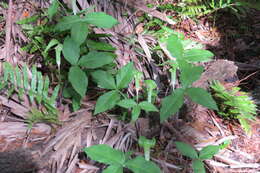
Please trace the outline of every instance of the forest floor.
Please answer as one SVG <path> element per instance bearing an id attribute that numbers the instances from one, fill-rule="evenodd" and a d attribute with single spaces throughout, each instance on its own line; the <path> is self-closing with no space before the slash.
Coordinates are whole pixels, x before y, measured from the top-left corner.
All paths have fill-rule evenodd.
<path id="1" fill-rule="evenodd" d="M 97 144 L 107 144 L 123 151 L 133 151 L 135 155 L 140 155 L 144 152 L 138 145 L 138 137 L 143 136 L 156 139 L 156 144 L 151 153 L 151 160 L 161 167 L 162 172 L 167 173 L 181 172 L 186 173 L 192 172 L 191 161 L 188 157 L 182 156 L 176 148 L 174 141 L 181 141 L 189 144 L 198 150 L 208 145 L 219 145 L 228 139 L 231 143 L 212 158 L 204 161 L 207 172 L 213 173 L 250 172 L 255 173 L 260 171 L 260 120 L 258 114 L 255 121 L 250 122 L 251 128 L 251 136 L 245 133 L 238 122 L 225 120 L 219 116 L 216 112 L 185 100 L 185 106 L 179 111 L 178 116 L 173 116 L 163 123 L 159 122 L 158 113 L 152 113 L 147 116 L 142 116 L 134 124 L 117 117 L 118 110 L 114 110 L 94 116 L 93 112 L 98 97 L 103 91 L 91 84 L 79 110 L 74 113 L 71 108 L 71 100 L 63 98 L 61 94 L 58 96 L 57 107 L 59 111 L 58 118 L 61 124 L 54 124 L 41 122 L 35 123 L 32 128 L 28 128 L 28 113 L 33 106 L 29 101 L 19 101 L 17 93 L 9 97 L 1 90 L 0 101 L 0 171 L 19 173 L 34 170 L 41 172 L 74 173 L 85 172 L 89 173 L 100 172 L 105 169 L 105 165 L 90 160 L 81 149 Z M 170 79 L 165 70 L 156 64 L 158 57 L 151 50 L 152 45 L 159 44 L 150 33 L 160 30 L 160 26 L 166 26 L 183 34 L 187 38 L 202 44 L 203 48 L 215 53 L 213 62 L 199 63 L 204 66 L 205 71 L 195 85 L 200 86 L 208 85 L 206 81 L 210 79 L 217 79 L 223 82 L 226 87 L 240 86 L 242 91 L 248 92 L 259 108 L 260 96 L 260 10 L 249 9 L 245 17 L 240 18 L 226 11 L 220 11 L 213 17 L 215 13 L 195 19 L 184 17 L 175 24 L 169 24 L 169 22 L 156 22 L 158 15 L 171 15 L 176 17 L 176 13 L 172 10 L 154 12 L 146 9 L 146 4 L 132 4 L 122 3 L 118 0 L 113 7 L 94 1 L 89 1 L 84 4 L 79 0 L 78 6 L 83 9 L 91 5 L 96 5 L 94 9 L 98 11 L 103 10 L 110 15 L 114 16 L 120 23 L 116 28 L 103 30 L 95 28 L 94 32 L 100 34 L 107 33 L 112 34 L 110 38 L 105 40 L 117 49 L 117 63 L 118 69 L 132 60 L 137 69 L 147 73 L 147 78 L 152 79 L 154 75 L 148 75 L 154 72 L 161 76 L 160 84 L 164 95 L 167 91 Z M 51 76 L 52 85 L 56 84 L 55 74 L 51 74 L 58 67 L 54 65 L 46 66 L 40 50 L 30 53 L 20 50 L 24 45 L 30 43 L 32 38 L 28 38 L 27 34 L 16 21 L 36 15 L 40 15 L 49 4 L 40 4 L 23 0 L 16 0 L 13 4 L 0 2 L 0 73 L 3 77 L 3 62 L 9 62 L 16 67 L 22 67 L 25 63 L 31 68 L 33 64 L 44 74 Z M 5 167 L 7 162 L 1 160 L 9 156 L 10 170 Z M 135 44 L 130 44 L 123 37 L 132 38 Z M 128 91 L 130 95 L 133 90 L 133 85 L 130 85 Z M 157 104 L 159 106 L 162 99 L 158 95 Z M 42 20 L 38 20 L 36 25 L 41 25 Z M 150 63 L 149 56 L 154 60 Z M 169 2 L 165 1 L 159 5 Z"/>

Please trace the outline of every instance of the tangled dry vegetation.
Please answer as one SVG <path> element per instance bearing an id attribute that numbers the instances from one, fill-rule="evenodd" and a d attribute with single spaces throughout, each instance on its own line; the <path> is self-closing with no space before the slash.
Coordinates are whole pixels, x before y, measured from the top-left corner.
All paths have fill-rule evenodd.
<path id="1" fill-rule="evenodd" d="M 216 112 L 185 99 L 185 106 L 179 111 L 177 115 L 160 124 L 158 113 L 149 113 L 149 117 L 143 116 L 134 123 L 129 123 L 117 117 L 115 111 L 93 115 L 97 98 L 103 90 L 98 90 L 92 85 L 85 97 L 81 100 L 81 108 L 73 113 L 71 106 L 72 100 L 63 98 L 61 94 L 57 94 L 58 119 L 59 123 L 55 124 L 47 122 L 37 122 L 33 124 L 32 128 L 28 128 L 27 120 L 32 107 L 37 105 L 32 105 L 29 98 L 20 101 L 18 93 L 11 96 L 0 95 L 0 169 L 7 173 L 36 171 L 43 172 L 68 173 L 85 172 L 90 173 L 99 172 L 105 169 L 105 165 L 90 160 L 83 152 L 82 148 L 100 144 L 106 144 L 124 152 L 132 150 L 136 156 L 141 155 L 142 151 L 137 143 L 139 137 L 144 136 L 151 138 L 156 138 L 157 142 L 151 153 L 151 160 L 157 164 L 164 173 L 183 172 L 192 172 L 189 159 L 178 152 L 175 146 L 174 141 L 182 141 L 189 144 L 198 150 L 209 145 L 219 145 L 226 141 L 231 140 L 230 144 L 212 158 L 204 161 L 207 172 L 260 172 L 260 142 L 259 134 L 260 126 L 258 118 L 251 123 L 251 135 L 246 135 L 237 122 L 229 122 L 219 117 Z M 237 77 L 255 80 L 246 86 L 256 86 L 260 84 L 259 72 L 259 55 L 252 55 L 251 60 L 247 60 L 245 55 L 240 63 L 235 57 L 239 49 L 246 51 L 249 47 L 243 38 L 234 40 L 235 47 L 232 47 L 224 32 L 220 32 L 221 28 L 214 27 L 204 18 L 196 22 L 189 18 L 183 18 L 180 22 L 166 16 L 169 14 L 174 15 L 171 11 L 160 11 L 155 8 L 148 8 L 146 4 L 160 5 L 169 1 L 159 2 L 124 0 L 104 0 L 100 1 L 94 0 L 87 1 L 83 0 L 77 0 L 77 8 L 85 10 L 89 8 L 99 12 L 103 11 L 118 20 L 119 24 L 110 29 L 93 28 L 93 34 L 110 34 L 104 40 L 116 49 L 116 65 L 118 69 L 132 61 L 136 69 L 144 73 L 144 78 L 156 81 L 159 93 L 155 101 L 158 106 L 163 97 L 167 95 L 171 87 L 169 75 L 166 71 L 166 66 L 159 66 L 160 56 L 153 54 L 157 51 L 150 50 L 160 44 L 156 37 L 147 31 L 147 21 L 140 22 L 140 17 L 145 15 L 163 21 L 163 25 L 183 33 L 188 38 L 202 43 L 203 47 L 212 50 L 216 55 L 214 61 L 199 64 L 206 67 L 199 80 L 193 83 L 194 87 L 209 89 L 209 81 L 217 80 L 223 83 L 228 87 L 237 86 L 240 82 Z M 0 72 L 3 76 L 3 63 L 8 62 L 17 67 L 22 67 L 26 64 L 31 68 L 34 64 L 40 72 L 50 75 L 51 87 L 59 83 L 55 74 L 50 74 L 58 67 L 45 65 L 43 55 L 38 52 L 29 53 L 20 49 L 30 43 L 33 38 L 28 38 L 23 29 L 15 22 L 42 13 L 44 8 L 48 8 L 50 4 L 46 1 L 10 0 L 4 5 L 5 0 L 0 6 Z M 255 46 L 253 52 L 259 50 L 259 34 L 252 31 L 246 36 L 255 38 L 250 44 Z M 134 97 L 135 87 L 132 82 L 127 89 L 127 94 Z M 254 11 L 254 22 L 260 19 L 259 11 Z M 228 34 L 236 29 L 223 26 Z M 73 9 L 70 1 L 64 0 L 64 4 Z M 259 22 L 251 25 L 259 30 Z M 39 25 L 45 20 L 41 18 L 35 24 Z M 151 26 L 148 30 L 157 30 L 156 26 Z M 167 57 L 167 50 L 163 56 Z M 28 74 L 29 78 L 34 74 Z M 44 109 L 41 105 L 38 109 Z M 5 164 L 10 164 L 9 168 Z"/>

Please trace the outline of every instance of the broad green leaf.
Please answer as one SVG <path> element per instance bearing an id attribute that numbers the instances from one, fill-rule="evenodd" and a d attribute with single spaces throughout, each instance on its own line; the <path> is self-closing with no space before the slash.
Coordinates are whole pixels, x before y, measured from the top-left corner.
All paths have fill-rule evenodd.
<path id="1" fill-rule="evenodd" d="M 146 101 L 142 101 L 144 102 L 139 103 L 139 105 L 141 108 L 142 109 L 149 112 L 150 111 L 158 112 L 158 109 L 151 103 Z"/>
<path id="2" fill-rule="evenodd" d="M 199 79 L 203 71 L 204 70 L 202 66 L 195 66 L 183 60 L 179 60 L 178 62 L 181 73 L 180 76 L 181 83 L 183 88 L 186 88 L 190 86 L 194 82 Z"/>
<path id="3" fill-rule="evenodd" d="M 184 90 L 180 88 L 178 88 L 170 95 L 166 97 L 162 100 L 162 106 L 160 110 L 160 121 L 162 122 L 172 115 L 173 115 L 180 109 L 183 104 L 184 100 Z"/>
<path id="4" fill-rule="evenodd" d="M 128 109 L 133 107 L 137 105 L 137 103 L 132 99 L 124 99 L 120 101 L 116 104 L 119 105 L 121 107 Z"/>
<path id="5" fill-rule="evenodd" d="M 112 75 L 105 71 L 99 70 L 92 72 L 91 75 L 92 76 L 94 80 L 99 86 L 99 87 L 107 89 L 116 89 L 116 87 L 115 80 Z"/>
<path id="6" fill-rule="evenodd" d="M 199 49 L 189 49 L 191 50 L 187 50 L 184 52 L 184 56 L 183 58 L 188 61 L 191 62 L 206 62 L 211 60 L 211 59 L 214 55 L 213 53 L 207 50 Z"/>
<path id="7" fill-rule="evenodd" d="M 199 159 L 203 160 L 206 159 L 211 159 L 214 155 L 218 153 L 220 148 L 218 147 L 220 146 L 214 145 L 209 145 L 205 147 L 199 152 Z"/>
<path id="8" fill-rule="evenodd" d="M 123 167 L 120 165 L 112 165 L 108 166 L 104 171 L 103 169 L 102 173 L 123 173 Z"/>
<path id="9" fill-rule="evenodd" d="M 137 157 L 131 160 L 127 161 L 125 165 L 126 165 L 126 167 L 135 173 L 161 173 L 161 171 L 159 167 L 154 163 L 150 161 L 146 161 L 143 156 L 137 156 Z"/>
<path id="10" fill-rule="evenodd" d="M 167 48 L 168 50 L 174 58 L 179 59 L 183 57 L 183 46 L 177 35 L 173 35 L 169 37 L 167 41 Z"/>
<path id="11" fill-rule="evenodd" d="M 55 27 L 55 30 L 62 31 L 68 30 L 72 28 L 72 26 L 73 26 L 81 22 L 82 22 L 82 20 L 79 16 L 75 15 L 70 15 L 72 16 L 67 16 L 63 17 Z"/>
<path id="12" fill-rule="evenodd" d="M 95 115 L 102 112 L 106 111 L 114 107 L 120 99 L 120 95 L 117 91 L 113 90 L 113 91 L 108 92 L 99 97 L 96 104 L 95 109 L 94 115 Z"/>
<path id="13" fill-rule="evenodd" d="M 90 68 L 88 69 L 93 69 L 101 67 L 107 64 L 109 64 L 113 62 L 114 58 L 114 54 L 106 52 L 101 52 L 91 51 L 86 55 L 82 57 L 81 58 L 79 61 L 79 65 L 83 67 Z"/>
<path id="14" fill-rule="evenodd" d="M 188 96 L 190 97 L 192 101 L 202 105 L 203 106 L 204 106 L 210 109 L 217 110 L 218 110 L 218 108 L 215 101 L 214 100 L 210 94 L 205 90 L 201 88 L 188 88 L 186 91 Z"/>
<path id="15" fill-rule="evenodd" d="M 56 14 L 58 10 L 59 4 L 58 0 L 53 0 L 49 8 L 48 9 L 48 15 L 49 19 L 53 19 L 51 18 Z"/>
<path id="16" fill-rule="evenodd" d="M 186 39 L 181 41 L 183 46 L 184 50 L 193 49 L 202 49 L 204 47 L 203 44 L 199 43 L 189 39 Z"/>
<path id="17" fill-rule="evenodd" d="M 64 41 L 63 46 L 62 52 L 66 60 L 72 65 L 76 65 L 78 61 L 80 54 L 80 48 L 78 44 L 71 38 L 70 37 L 66 37 Z"/>
<path id="18" fill-rule="evenodd" d="M 115 48 L 110 44 L 103 42 L 99 42 L 101 41 L 97 42 L 92 40 L 87 40 L 87 45 L 90 50 L 94 50 L 109 51 L 114 51 L 117 49 Z"/>
<path id="19" fill-rule="evenodd" d="M 82 97 L 84 97 L 86 92 L 88 83 L 88 79 L 84 71 L 83 71 L 77 66 L 72 66 L 69 71 L 69 73 L 68 78 L 70 82 L 72 85 L 72 86 L 78 94 Z"/>
<path id="20" fill-rule="evenodd" d="M 115 25 L 118 24 L 118 21 L 114 18 L 113 17 L 106 14 L 107 13 L 99 12 L 91 12 L 93 13 L 88 13 L 83 19 L 83 21 L 101 28 L 111 28 Z"/>
<path id="21" fill-rule="evenodd" d="M 137 105 L 133 107 L 131 115 L 131 122 L 135 122 L 138 118 L 141 112 L 141 110 L 140 106 Z"/>
<path id="22" fill-rule="evenodd" d="M 82 22 L 78 23 L 72 26 L 71 31 L 71 38 L 80 45 L 86 40 L 88 33 L 88 25 L 85 23 Z"/>
<path id="23" fill-rule="evenodd" d="M 120 89 L 126 88 L 130 82 L 131 82 L 133 78 L 133 74 L 134 70 L 135 70 L 132 62 L 129 63 L 120 69 L 119 70 L 116 76 L 116 80 L 117 88 Z"/>
<path id="24" fill-rule="evenodd" d="M 203 162 L 197 159 L 196 159 L 192 161 L 192 166 L 194 173 L 206 173 L 205 168 Z"/>
<path id="25" fill-rule="evenodd" d="M 114 149 L 111 147 L 105 144 L 100 144 L 98 145 L 94 145 L 90 147 L 85 148 L 83 149 L 84 151 L 87 155 L 89 157 L 93 160 L 106 164 L 121 165 L 122 165 L 125 163 L 126 159 L 124 153 L 118 150 Z"/>
<path id="26" fill-rule="evenodd" d="M 176 143 L 175 141 L 176 147 L 181 154 L 188 157 L 192 159 L 197 159 L 198 157 L 198 155 L 195 149 L 190 145 L 186 143 L 177 141 Z"/>

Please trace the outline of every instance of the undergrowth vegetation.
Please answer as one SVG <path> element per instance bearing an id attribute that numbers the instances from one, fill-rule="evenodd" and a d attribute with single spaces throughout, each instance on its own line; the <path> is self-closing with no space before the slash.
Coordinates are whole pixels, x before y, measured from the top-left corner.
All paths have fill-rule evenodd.
<path id="1" fill-rule="evenodd" d="M 123 115 L 127 115 L 126 122 L 135 123 L 140 116 L 148 116 L 150 112 L 156 112 L 162 123 L 178 112 L 184 104 L 184 100 L 187 98 L 198 104 L 213 110 L 225 118 L 237 119 L 248 134 L 251 131 L 247 120 L 253 120 L 256 113 L 256 108 L 254 104 L 245 93 L 239 92 L 239 88 L 233 88 L 226 90 L 221 84 L 216 82 L 212 86 L 213 96 L 205 89 L 192 86 L 200 78 L 205 69 L 199 63 L 212 61 L 213 52 L 202 49 L 201 45 L 185 38 L 183 34 L 174 31 L 162 25 L 160 30 L 153 33 L 159 43 L 152 51 L 161 51 L 161 62 L 156 65 L 166 67 L 170 76 L 170 90 L 161 101 L 161 106 L 156 101 L 158 90 L 157 83 L 153 80 L 144 78 L 144 74 L 136 69 L 134 63 L 130 62 L 117 70 L 116 65 L 116 59 L 115 48 L 101 39 L 110 36 L 93 33 L 93 27 L 104 28 L 111 28 L 119 23 L 116 19 L 102 12 L 92 12 L 88 9 L 78 12 L 73 11 L 68 12 L 69 15 L 59 16 L 59 2 L 54 0 L 45 17 L 35 28 L 33 24 L 39 20 L 40 16 L 35 16 L 16 22 L 21 25 L 31 42 L 21 49 L 31 54 L 38 53 L 42 56 L 45 67 L 55 66 L 54 71 L 50 70 L 44 74 L 34 66 L 30 68 L 26 65 L 14 68 L 11 64 L 4 63 L 4 76 L 0 83 L 0 90 L 6 91 L 8 97 L 16 93 L 21 101 L 27 96 L 32 106 L 27 121 L 32 128 L 33 123 L 41 122 L 59 123 L 56 99 L 60 97 L 69 99 L 71 103 L 71 110 L 76 111 L 81 108 L 82 101 L 88 92 L 89 84 L 99 89 L 98 97 L 93 115 L 108 111 L 119 110 L 118 117 L 122 119 Z M 84 149 L 85 153 L 93 160 L 110 165 L 102 172 L 123 172 L 123 168 L 129 169 L 136 173 L 155 173 L 160 172 L 159 167 L 150 161 L 150 148 L 155 144 L 155 140 L 150 141 L 145 138 L 140 138 L 138 143 L 144 147 L 145 158 L 141 156 L 131 157 L 133 153 L 116 150 L 106 145 L 97 145 Z M 229 8 L 235 11 L 240 10 L 238 2 L 230 0 L 217 1 L 211 0 L 207 3 L 203 1 L 187 0 L 178 5 L 181 9 L 180 14 L 190 16 L 197 16 L 212 13 L 220 9 Z M 198 153 L 189 145 L 177 142 L 177 149 L 185 156 L 190 157 L 193 161 L 194 172 L 205 172 L 203 160 L 212 158 L 219 150 L 219 146 L 209 146 L 204 148 Z M 127 89 L 132 83 L 135 91 L 134 96 L 129 95 Z M 50 79 L 48 75 L 55 76 Z M 50 84 L 56 82 L 56 86 Z"/>
<path id="2" fill-rule="evenodd" d="M 211 87 L 213 91 L 213 96 L 217 102 L 219 108 L 218 115 L 220 115 L 225 119 L 234 120 L 238 120 L 245 132 L 250 135 L 251 134 L 251 130 L 249 122 L 255 120 L 256 111 L 257 111 L 256 105 L 246 92 L 242 92 L 239 87 L 237 87 L 225 88 L 220 82 L 216 81 L 212 83 Z"/>
<path id="3" fill-rule="evenodd" d="M 235 15 L 239 18 L 239 17 L 244 16 L 249 7 L 251 8 L 260 9 L 260 5 L 259 1 L 255 0 L 251 0 L 247 1 L 243 0 L 182 0 L 177 3 L 159 5 L 157 9 L 164 10 L 172 10 L 178 13 L 180 16 L 185 17 L 200 17 L 206 15 L 213 14 L 211 13 L 216 13 L 221 10 L 228 11 Z"/>

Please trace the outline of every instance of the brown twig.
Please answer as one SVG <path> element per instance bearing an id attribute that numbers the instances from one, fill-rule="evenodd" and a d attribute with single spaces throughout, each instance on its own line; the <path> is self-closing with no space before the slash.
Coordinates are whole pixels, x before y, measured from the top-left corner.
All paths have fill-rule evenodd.
<path id="1" fill-rule="evenodd" d="M 5 51 L 4 58 L 5 58 L 7 62 L 11 62 L 10 52 L 11 44 L 11 33 L 13 21 L 12 19 L 12 15 L 13 1 L 11 0 L 9 0 L 9 4 L 7 17 L 6 22 L 6 28 L 5 43 Z"/>

